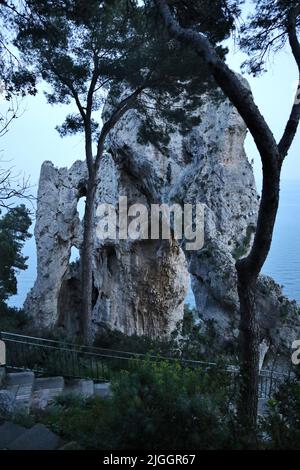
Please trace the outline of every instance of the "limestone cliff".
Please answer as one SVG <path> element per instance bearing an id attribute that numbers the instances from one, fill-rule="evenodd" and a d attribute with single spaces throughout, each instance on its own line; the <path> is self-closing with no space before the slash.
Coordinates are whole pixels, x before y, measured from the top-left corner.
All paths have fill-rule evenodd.
<path id="1" fill-rule="evenodd" d="M 198 251 L 185 251 L 174 241 L 121 241 L 105 243 L 95 239 L 94 268 L 94 297 L 93 318 L 95 329 L 104 324 L 130 334 L 162 335 L 169 332 L 183 313 L 183 305 L 190 276 L 199 316 L 202 320 L 214 319 L 225 339 L 237 336 L 238 326 L 238 301 L 236 287 L 235 260 L 247 253 L 251 244 L 256 221 L 259 197 L 256 191 L 252 169 L 244 150 L 246 126 L 228 100 L 218 103 L 207 100 L 200 109 L 201 123 L 184 135 L 178 130 L 171 134 L 169 144 L 162 149 L 157 145 L 141 143 L 138 134 L 142 116 L 135 110 L 128 112 L 111 133 L 108 147 L 100 169 L 100 181 L 97 191 L 96 203 L 107 202 L 116 205 L 119 195 L 128 195 L 128 203 L 142 202 L 146 205 L 156 202 L 205 203 L 205 247 Z M 38 273 L 35 285 L 26 302 L 26 309 L 30 311 L 38 325 L 50 327 L 60 325 L 75 333 L 80 301 L 80 283 L 76 266 L 69 266 L 71 246 L 81 247 L 82 228 L 77 211 L 77 201 L 84 193 L 86 170 L 84 162 L 77 162 L 69 169 L 57 169 L 49 162 L 45 162 L 42 168 L 39 186 L 37 217 L 35 232 L 38 255 Z M 262 329 L 261 341 L 273 352 L 290 347 L 292 341 L 300 336 L 299 312 L 296 304 L 287 300 L 272 279 L 261 276 L 259 283 L 258 306 Z M 153 111 L 153 117 L 163 132 L 165 123 L 160 122 Z"/>
<path id="2" fill-rule="evenodd" d="M 102 326 L 117 329 L 127 334 L 145 334 L 153 337 L 168 334 L 183 315 L 183 307 L 188 288 L 188 278 L 187 265 L 184 254 L 176 241 L 140 240 L 100 241 L 95 235 L 94 268 L 93 324 L 95 332 Z M 32 317 L 37 327 L 51 329 L 55 327 L 63 328 L 69 336 L 74 337 L 78 333 L 81 292 L 79 263 L 70 263 L 71 250 L 74 245 L 80 250 L 82 241 L 82 226 L 77 209 L 79 199 L 84 196 L 84 190 L 87 175 L 85 162 L 77 161 L 70 169 L 62 168 L 55 168 L 51 162 L 45 162 L 42 167 L 39 184 L 37 215 L 35 230 L 37 250 L 37 279 L 25 302 L 25 309 Z M 147 199 L 131 176 L 118 168 L 108 153 L 103 158 L 100 170 L 102 176 L 97 192 L 95 206 L 101 201 L 117 206 L 119 194 L 126 194 L 128 198 L 128 205 L 140 202 L 148 204 Z"/>

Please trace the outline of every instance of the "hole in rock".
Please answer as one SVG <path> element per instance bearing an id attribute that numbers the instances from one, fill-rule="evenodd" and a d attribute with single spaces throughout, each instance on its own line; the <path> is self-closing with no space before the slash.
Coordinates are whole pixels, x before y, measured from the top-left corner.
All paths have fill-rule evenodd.
<path id="1" fill-rule="evenodd" d="M 74 340 L 80 330 L 79 317 L 81 309 L 81 287 L 79 267 L 80 254 L 79 249 L 72 245 L 70 253 L 69 262 L 64 276 L 61 282 L 57 303 L 57 312 L 58 314 L 56 326 L 63 329 L 70 340 Z"/>
<path id="2" fill-rule="evenodd" d="M 196 307 L 195 297 L 193 292 L 191 283 L 191 279 L 190 277 L 189 283 L 189 287 L 187 295 L 185 299 L 185 305 L 188 305 L 190 309 L 192 309 Z"/>
<path id="3" fill-rule="evenodd" d="M 195 325 L 200 325 L 202 322 L 199 316 L 199 312 L 197 311 L 196 304 L 195 296 L 192 287 L 192 277 L 189 273 L 189 286 L 187 296 L 186 296 L 184 304 L 185 316 L 190 316 L 190 314 L 193 318 L 193 321 Z"/>
<path id="4" fill-rule="evenodd" d="M 86 197 L 87 196 L 83 195 L 78 199 L 77 206 L 77 211 L 79 215 L 80 220 L 82 221 L 84 217 L 86 201 Z"/>
<path id="5" fill-rule="evenodd" d="M 71 251 L 69 263 L 76 262 L 80 260 L 80 254 L 79 249 L 74 246 L 72 246 Z"/>

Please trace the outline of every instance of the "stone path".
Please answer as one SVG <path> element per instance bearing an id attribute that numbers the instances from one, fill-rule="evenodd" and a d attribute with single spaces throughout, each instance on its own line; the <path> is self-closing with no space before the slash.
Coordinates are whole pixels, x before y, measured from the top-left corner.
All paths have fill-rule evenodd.
<path id="1" fill-rule="evenodd" d="M 105 398 L 111 395 L 110 383 L 94 383 L 93 380 L 85 379 L 65 379 L 61 376 L 55 377 L 37 378 L 32 371 L 25 372 L 7 373 L 3 383 L 1 391 L 10 394 L 14 402 L 14 410 L 17 412 L 29 413 L 31 409 L 43 409 L 53 402 L 56 397 L 62 395 L 73 394 L 87 398 L 93 396 L 99 396 Z M 1 412 L 1 402 L 0 404 L 0 414 Z"/>
<path id="2" fill-rule="evenodd" d="M 108 398 L 111 394 L 110 383 L 95 383 L 91 380 L 85 379 L 64 379 L 62 376 L 41 378 L 35 377 L 34 373 L 30 371 L 22 372 L 6 373 L 0 388 L 0 414 L 8 419 L 0 427 L 0 450 L 6 449 L 11 450 L 46 450 L 63 449 L 68 448 L 68 444 L 62 442 L 61 438 L 54 433 L 42 424 L 36 424 L 29 429 L 9 421 L 14 414 L 19 413 L 29 414 L 31 410 L 43 410 L 52 403 L 56 397 L 71 394 L 87 398 L 93 396 L 99 396 L 103 398 Z"/>
<path id="3" fill-rule="evenodd" d="M 63 446 L 63 442 L 60 437 L 55 434 L 42 424 L 37 424 L 29 429 L 19 425 L 9 422 L 5 422 L 0 428 L 0 450 L 53 450 L 61 448 Z"/>

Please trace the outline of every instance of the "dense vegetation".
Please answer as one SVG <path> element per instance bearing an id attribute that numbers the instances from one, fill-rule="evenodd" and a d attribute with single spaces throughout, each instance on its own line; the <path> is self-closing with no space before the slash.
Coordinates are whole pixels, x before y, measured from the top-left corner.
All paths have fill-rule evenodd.
<path id="1" fill-rule="evenodd" d="M 268 415 L 261 421 L 261 427 L 263 431 L 269 438 L 268 448 L 276 450 L 287 449 L 300 450 L 300 390 L 299 383 L 300 375 L 299 370 L 295 368 L 295 375 L 293 379 L 290 379 L 283 384 L 273 398 L 269 403 Z"/>
<path id="2" fill-rule="evenodd" d="M 175 329 L 168 338 L 158 339 L 152 339 L 146 336 L 140 336 L 134 335 L 128 336 L 116 330 L 111 330 L 105 329 L 97 335 L 94 345 L 103 348 L 139 353 L 143 354 L 150 353 L 166 357 L 197 360 L 207 362 L 215 362 L 217 357 L 219 363 L 224 362 L 232 364 L 237 361 L 237 353 L 235 341 L 221 337 L 213 320 L 200 323 L 196 322 L 197 312 L 192 308 L 185 304 L 184 320 L 178 322 Z"/>
<path id="3" fill-rule="evenodd" d="M 194 449 L 201 450 L 224 449 L 245 449 L 245 442 L 235 414 L 234 394 L 227 375 L 221 367 L 202 371 L 182 368 L 179 363 L 141 361 L 136 359 L 134 371 L 130 373 L 124 371 L 114 378 L 112 385 L 113 395 L 108 399 L 94 398 L 84 399 L 74 395 L 68 395 L 57 398 L 54 404 L 43 411 L 30 416 L 17 416 L 15 421 L 25 425 L 32 426 L 34 422 L 43 422 L 67 442 L 72 443 L 72 449 L 145 449 L 149 450 L 170 449 Z M 256 437 L 258 449 L 299 449 L 300 397 L 299 388 L 294 381 L 283 384 L 277 394 L 269 403 L 269 410 L 264 418 L 260 419 Z"/>
<path id="4" fill-rule="evenodd" d="M 185 449 L 189 448 L 208 449 L 229 447 L 232 443 L 232 418 L 228 411 L 229 389 L 224 373 L 217 371 L 203 372 L 199 374 L 199 370 L 184 369 L 178 363 L 172 364 L 166 362 L 154 363 L 150 361 L 137 361 L 135 365 L 135 370 L 130 373 L 122 371 L 113 383 L 113 396 L 106 400 L 88 399 L 83 407 L 82 400 L 70 397 L 58 399 L 55 405 L 42 414 L 38 418 L 58 432 L 67 440 L 77 442 L 82 448 L 99 449 L 162 449 Z"/>

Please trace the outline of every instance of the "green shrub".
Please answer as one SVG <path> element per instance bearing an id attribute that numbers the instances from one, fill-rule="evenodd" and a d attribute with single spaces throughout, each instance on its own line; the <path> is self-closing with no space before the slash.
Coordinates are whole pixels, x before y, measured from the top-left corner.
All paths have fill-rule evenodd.
<path id="1" fill-rule="evenodd" d="M 142 361 L 137 360 L 135 370 L 130 373 L 124 371 L 120 373 L 118 380 L 113 383 L 113 396 L 106 400 L 95 398 L 87 400 L 83 405 L 82 401 L 68 398 L 60 399 L 52 409 L 40 415 L 40 419 L 67 440 L 76 441 L 84 449 L 206 449 L 229 448 L 232 444 L 232 436 L 231 417 L 228 411 L 228 380 L 223 373 L 216 369 L 207 371 L 184 369 L 177 363 Z"/>
<path id="2" fill-rule="evenodd" d="M 232 253 L 232 256 L 237 260 L 241 258 L 246 255 L 249 249 L 252 236 L 255 232 L 256 228 L 253 224 L 249 224 L 246 230 L 246 234 L 243 239 L 242 243 L 237 245 L 236 246 Z"/>
<path id="3" fill-rule="evenodd" d="M 164 340 L 154 339 L 146 336 L 142 336 L 134 335 L 128 336 L 116 330 L 103 329 L 103 331 L 98 334 L 94 342 L 94 346 L 98 347 L 130 352 L 140 353 L 141 354 L 151 352 L 163 355 L 169 355 L 169 351 L 170 349 L 168 340 Z"/>
<path id="4" fill-rule="evenodd" d="M 290 379 L 281 385 L 278 392 L 275 394 L 274 399 L 270 400 L 267 416 L 262 420 L 261 425 L 262 430 L 267 437 L 267 446 L 272 449 L 287 449 L 300 450 L 300 390 L 299 377 L 296 376 L 296 378 L 292 380 Z"/>
<path id="5" fill-rule="evenodd" d="M 229 436 L 229 423 L 226 415 L 228 408 L 226 382 L 225 377 L 220 375 L 216 370 L 208 372 L 197 370 L 185 369 L 178 363 L 171 364 L 167 362 L 153 363 L 147 362 L 137 363 L 137 371 L 130 374 L 124 371 L 114 387 L 114 409 L 118 412 L 115 416 L 115 428 L 119 436 L 119 447 L 125 448 L 170 449 L 194 448 L 205 449 L 226 447 Z"/>
<path id="6" fill-rule="evenodd" d="M 64 400 L 60 399 L 53 405 L 44 411 L 37 414 L 36 419 L 50 427 L 53 431 L 58 434 L 67 441 L 76 441 L 83 449 L 104 449 L 102 443 L 105 436 L 105 421 L 110 415 L 110 411 L 111 405 L 108 401 L 98 398 L 89 399 L 84 401 L 72 396 L 68 396 Z"/>
<path id="7" fill-rule="evenodd" d="M 169 338 L 159 339 L 153 339 L 146 336 L 138 336 L 136 335 L 128 336 L 116 330 L 104 330 L 96 338 L 94 345 L 98 347 L 143 354 L 151 353 L 152 354 L 170 358 L 178 358 L 198 360 L 208 362 L 215 362 L 218 357 L 218 362 L 222 362 L 235 363 L 237 359 L 237 355 L 236 344 L 229 340 L 225 341 L 220 335 L 215 327 L 215 322 L 212 320 L 204 322 L 200 325 L 195 325 L 195 319 L 198 316 L 195 310 L 186 305 L 183 320 L 178 322 L 175 329 L 171 334 Z"/>

